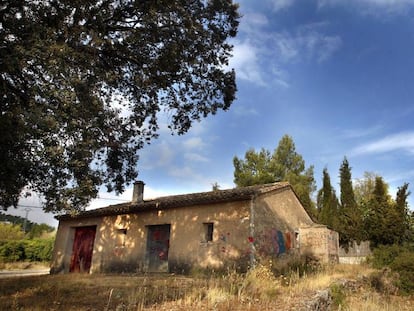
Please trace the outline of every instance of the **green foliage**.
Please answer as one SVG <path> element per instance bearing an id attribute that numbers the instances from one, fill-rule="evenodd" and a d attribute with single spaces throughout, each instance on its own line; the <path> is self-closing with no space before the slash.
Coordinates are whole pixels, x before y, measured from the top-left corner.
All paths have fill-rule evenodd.
<path id="1" fill-rule="evenodd" d="M 39 224 L 31 222 L 31 221 L 19 216 L 15 216 L 6 214 L 0 212 L 0 240 L 9 239 L 19 239 L 23 238 L 24 233 L 23 233 L 22 229 L 25 225 L 27 235 L 25 236 L 31 239 L 41 237 L 43 234 L 52 232 L 56 229 L 44 223 Z M 20 231 L 17 235 L 10 233 L 1 234 L 3 230 L 1 226 L 1 221 L 8 222 L 16 227 L 14 230 L 15 232 Z"/>
<path id="2" fill-rule="evenodd" d="M 408 294 L 414 293 L 414 252 L 405 251 L 400 254 L 390 265 L 391 269 L 399 274 L 399 278 L 396 285 L 403 293 Z"/>
<path id="3" fill-rule="evenodd" d="M 40 224 L 34 223 L 31 227 L 31 228 L 27 235 L 29 239 L 38 238 L 42 237 L 45 233 L 50 233 L 54 231 L 56 229 L 44 223 Z"/>
<path id="4" fill-rule="evenodd" d="M 404 225 L 403 219 L 397 216 L 397 212 L 395 204 L 392 200 L 388 193 L 388 187 L 381 177 L 377 176 L 375 180 L 375 185 L 372 197 L 368 204 L 368 213 L 365 222 L 365 228 L 372 247 L 375 247 L 382 244 L 389 245 L 403 242 L 400 231 L 400 227 Z"/>
<path id="5" fill-rule="evenodd" d="M 24 241 L 22 240 L 15 241 L 11 240 L 4 243 L 0 246 L 0 261 L 5 262 L 10 262 L 23 261 L 25 258 L 25 252 Z"/>
<path id="6" fill-rule="evenodd" d="M 340 310 L 345 307 L 346 307 L 346 296 L 347 298 L 346 292 L 344 286 L 343 286 L 339 284 L 334 284 L 330 286 L 330 291 L 332 299 L 332 303 L 335 307 L 340 308 L 337 310 Z"/>
<path id="7" fill-rule="evenodd" d="M 345 157 L 340 168 L 340 195 L 339 222 L 336 230 L 339 231 L 340 240 L 340 244 L 346 247 L 353 241 L 360 241 L 364 239 L 363 232 L 363 225 L 362 214 L 357 204 L 353 189 L 351 171 L 348 160 Z"/>
<path id="8" fill-rule="evenodd" d="M 49 261 L 52 259 L 52 255 L 54 243 L 54 238 L 49 238 L 47 239 L 37 239 L 29 240 L 25 242 L 25 260 L 32 261 Z"/>
<path id="9" fill-rule="evenodd" d="M 51 260 L 54 242 L 54 238 L 47 239 L 43 239 L 23 240 L 14 241 L 10 240 L 8 241 L 4 241 L 0 243 L 0 261 L 3 262 L 32 261 L 44 261 L 46 262 Z"/>
<path id="10" fill-rule="evenodd" d="M 318 221 L 321 223 L 326 225 L 335 230 L 337 230 L 339 225 L 338 221 L 339 211 L 339 203 L 334 189 L 331 184 L 330 177 L 326 167 L 323 171 L 323 186 L 318 192 L 317 200 L 318 214 Z"/>
<path id="11" fill-rule="evenodd" d="M 16 204 L 24 187 L 43 195 L 45 211 L 80 210 L 97 195 L 100 185 L 105 185 L 109 191 L 121 192 L 137 175 L 138 150 L 157 136 L 159 125 L 158 118 L 161 111 L 167 113 L 170 121 L 169 127 L 173 133 L 184 134 L 191 126 L 193 121 L 229 108 L 236 96 L 235 71 L 226 69 L 233 46 L 226 41 L 236 35 L 239 21 L 238 6 L 229 0 L 161 1 L 101 1 L 97 0 L 79 1 L 49 1 L 7 0 L 2 2 L 0 36 L 0 86 L 2 93 L 0 100 L 0 205 L 3 209 Z"/>
<path id="12" fill-rule="evenodd" d="M 370 260 L 370 261 L 374 268 L 380 269 L 384 267 L 388 267 L 404 250 L 401 246 L 397 245 L 381 245 L 379 246 L 373 250 L 373 254 L 371 259 Z"/>
<path id="13" fill-rule="evenodd" d="M 373 250 L 373 255 L 371 259 L 371 264 L 377 269 L 386 267 L 390 268 L 394 273 L 398 273 L 398 275 L 393 282 L 402 292 L 407 294 L 414 293 L 414 244 L 409 244 L 399 245 L 393 244 L 395 245 L 382 245 Z"/>
<path id="14" fill-rule="evenodd" d="M 295 192 L 311 217 L 315 217 L 316 214 L 314 204 L 311 199 L 311 195 L 315 190 L 315 183 L 313 169 L 313 165 L 305 170 L 305 162 L 300 154 L 297 154 L 293 140 L 290 136 L 284 134 L 277 147 L 272 154 L 267 150 L 263 148 L 258 152 L 253 149 L 248 150 L 245 154 L 245 159 L 240 159 L 235 156 L 233 160 L 234 168 L 234 182 L 238 187 L 269 183 L 281 181 L 288 181 L 292 186 Z"/>
<path id="15" fill-rule="evenodd" d="M 7 223 L 1 223 L 0 221 L 0 241 L 7 240 L 19 240 L 23 238 L 24 237 L 24 233 L 20 225 L 15 225 Z"/>

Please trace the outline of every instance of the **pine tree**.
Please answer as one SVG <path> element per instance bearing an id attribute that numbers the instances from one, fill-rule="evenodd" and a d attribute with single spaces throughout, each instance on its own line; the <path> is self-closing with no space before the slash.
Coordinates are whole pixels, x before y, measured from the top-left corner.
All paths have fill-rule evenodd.
<path id="1" fill-rule="evenodd" d="M 313 169 L 313 165 L 305 170 L 305 162 L 302 156 L 296 152 L 295 145 L 292 138 L 285 134 L 280 141 L 272 156 L 269 151 L 263 148 L 258 152 L 251 149 L 246 152 L 244 160 L 237 157 L 233 158 L 234 169 L 234 182 L 238 187 L 258 184 L 262 184 L 280 181 L 289 181 L 305 209 L 312 218 L 316 218 L 316 211 L 310 195 L 315 191 L 315 183 Z"/>

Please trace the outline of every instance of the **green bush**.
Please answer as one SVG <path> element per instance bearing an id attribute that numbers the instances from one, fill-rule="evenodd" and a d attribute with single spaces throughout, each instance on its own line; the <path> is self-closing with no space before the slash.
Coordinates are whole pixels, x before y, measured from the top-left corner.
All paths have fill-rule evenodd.
<path id="1" fill-rule="evenodd" d="M 25 254 L 26 260 L 33 261 L 51 261 L 53 247 L 54 239 L 34 239 L 32 240 L 26 240 L 25 243 Z"/>
<path id="2" fill-rule="evenodd" d="M 398 274 L 398 278 L 393 281 L 394 285 L 403 293 L 409 294 L 410 293 L 414 293 L 414 244 L 406 244 L 404 245 L 396 245 L 380 246 L 373 250 L 373 254 L 371 261 L 373 267 L 380 269 L 385 267 L 390 268 L 393 272 Z"/>
<path id="3" fill-rule="evenodd" d="M 388 267 L 395 259 L 395 258 L 399 256 L 400 253 L 404 251 L 401 246 L 397 245 L 381 245 L 373 250 L 373 255 L 371 259 L 371 262 L 374 268 L 380 269 L 384 267 Z"/>
<path id="4" fill-rule="evenodd" d="M 22 240 L 18 241 L 10 240 L 12 241 L 7 241 L 7 242 L 0 246 L 0 257 L 1 261 L 6 262 L 10 262 L 23 261 L 25 258 L 25 250 L 24 243 Z"/>
<path id="5" fill-rule="evenodd" d="M 414 252 L 407 251 L 402 253 L 392 262 L 390 266 L 392 270 L 399 273 L 399 278 L 396 284 L 403 293 L 407 294 L 414 293 Z"/>
<path id="6" fill-rule="evenodd" d="M 51 261 L 54 241 L 53 237 L 48 239 L 36 239 L 30 240 L 8 241 L 0 243 L 0 261 L 5 262 L 30 261 Z"/>

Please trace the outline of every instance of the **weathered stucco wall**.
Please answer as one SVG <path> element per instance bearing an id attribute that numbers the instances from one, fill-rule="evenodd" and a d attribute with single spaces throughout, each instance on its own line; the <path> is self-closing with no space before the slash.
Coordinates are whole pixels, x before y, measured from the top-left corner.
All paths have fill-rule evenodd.
<path id="1" fill-rule="evenodd" d="M 299 246 L 296 240 L 296 238 L 299 227 L 313 225 L 312 221 L 293 192 L 283 189 L 263 195 L 255 199 L 254 212 L 254 242 L 257 260 L 270 257 L 273 258 L 288 255 L 297 255 Z"/>
<path id="2" fill-rule="evenodd" d="M 300 253 L 303 255 L 313 255 L 324 263 L 334 262 L 338 262 L 339 238 L 339 234 L 336 232 L 327 228 L 326 226 L 322 226 L 310 227 L 304 227 L 300 228 L 299 233 Z"/>
<path id="3" fill-rule="evenodd" d="M 56 239 L 54 259 L 52 265 L 53 272 L 69 272 L 70 259 L 72 252 L 74 231 L 74 227 L 96 225 L 97 227 L 92 259 L 91 273 L 101 272 L 144 271 L 148 268 L 148 251 L 147 247 L 148 231 L 148 225 L 170 225 L 170 231 L 168 261 L 168 267 L 170 271 L 186 272 L 190 267 L 217 268 L 235 264 L 243 264 L 243 260 L 239 263 L 240 258 L 248 260 L 249 241 L 248 236 L 250 220 L 249 215 L 249 204 L 245 201 L 237 202 L 169 209 L 131 214 L 105 217 L 101 220 L 97 218 L 61 221 Z M 213 224 L 213 232 L 212 241 L 206 241 L 206 223 Z"/>
<path id="4" fill-rule="evenodd" d="M 51 266 L 51 273 L 69 272 L 69 268 L 71 259 L 72 251 L 75 235 L 75 228 L 78 227 L 97 226 L 98 229 L 102 221 L 102 218 L 90 218 L 86 219 L 83 219 L 71 221 L 63 221 L 59 222 L 53 253 L 53 256 Z M 96 231 L 95 241 L 100 239 L 99 230 Z M 92 266 L 91 271 L 95 268 Z"/>

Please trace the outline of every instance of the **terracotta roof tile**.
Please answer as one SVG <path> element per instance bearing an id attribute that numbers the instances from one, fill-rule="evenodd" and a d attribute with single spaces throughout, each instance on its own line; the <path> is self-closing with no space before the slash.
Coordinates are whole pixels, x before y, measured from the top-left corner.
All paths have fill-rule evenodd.
<path id="1" fill-rule="evenodd" d="M 254 196 L 272 191 L 286 188 L 290 188 L 290 184 L 286 182 L 278 182 L 269 184 L 259 185 L 214 191 L 168 196 L 162 197 L 137 203 L 130 202 L 126 203 L 118 204 L 92 210 L 83 211 L 75 215 L 69 214 L 61 215 L 55 217 L 59 220 L 63 220 L 104 216 L 134 213 L 151 210 L 160 210 L 164 209 L 199 205 L 248 200 L 252 199 Z"/>

